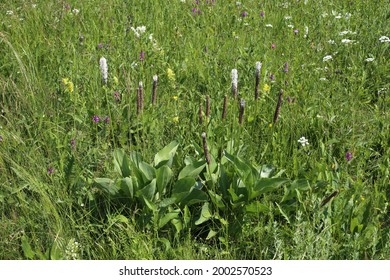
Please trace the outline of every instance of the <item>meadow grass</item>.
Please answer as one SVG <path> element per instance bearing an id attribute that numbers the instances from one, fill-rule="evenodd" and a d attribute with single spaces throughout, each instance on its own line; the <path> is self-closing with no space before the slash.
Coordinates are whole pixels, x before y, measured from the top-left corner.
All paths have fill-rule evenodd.
<path id="1" fill-rule="evenodd" d="M 118 0 L 108 1 L 19 1 L 3 0 L 0 4 L 0 203 L 0 259 L 388 259 L 390 255 L 390 227 L 389 206 L 390 189 L 389 68 L 390 4 L 388 0 L 358 1 L 331 0 L 327 1 L 200 1 L 191 0 L 149 1 Z M 113 151 L 138 152 L 146 163 L 152 162 L 157 152 L 175 140 L 178 147 L 169 169 L 173 172 L 165 194 L 169 197 L 178 183 L 181 169 L 205 158 L 201 134 L 206 135 L 212 161 L 194 179 L 208 195 L 208 203 L 163 207 L 164 211 L 180 211 L 179 216 L 160 228 L 146 202 L 122 198 L 116 200 L 96 185 L 96 178 L 120 179 L 113 160 Z M 272 165 L 279 179 L 308 184 L 283 185 L 254 199 L 268 210 L 250 216 L 225 199 L 233 192 L 217 193 L 220 186 L 242 188 L 245 179 L 239 171 L 241 159 L 254 166 Z M 262 63 L 259 75 L 259 98 L 255 100 L 256 62 Z M 103 79 L 99 63 L 104 56 L 108 66 L 107 80 Z M 237 69 L 237 98 L 232 93 L 232 69 Z M 157 75 L 156 104 L 152 104 L 153 75 Z M 201 218 L 210 209 L 213 218 L 199 224 Z M 218 195 L 223 196 L 227 209 L 218 208 Z M 161 202 L 162 192 L 152 196 L 156 204 Z M 225 94 L 227 98 L 226 118 L 222 118 Z M 176 227 L 178 220 L 188 225 L 180 230 Z M 143 85 L 142 99 L 138 94 L 140 81 Z M 307 146 L 298 141 L 302 136 L 309 142 Z M 229 166 L 230 154 L 238 159 Z M 276 110 L 280 96 L 281 106 Z"/>

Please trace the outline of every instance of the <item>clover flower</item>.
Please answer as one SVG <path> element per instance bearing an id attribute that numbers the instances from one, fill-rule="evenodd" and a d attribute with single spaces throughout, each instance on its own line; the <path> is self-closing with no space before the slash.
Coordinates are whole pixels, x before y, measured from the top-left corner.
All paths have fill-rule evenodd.
<path id="1" fill-rule="evenodd" d="M 351 161 L 353 156 L 351 152 L 347 152 L 345 156 L 347 161 Z"/>
<path id="2" fill-rule="evenodd" d="M 95 117 L 94 115 L 92 119 L 94 123 L 98 123 L 100 120 L 100 119 L 96 114 Z"/>

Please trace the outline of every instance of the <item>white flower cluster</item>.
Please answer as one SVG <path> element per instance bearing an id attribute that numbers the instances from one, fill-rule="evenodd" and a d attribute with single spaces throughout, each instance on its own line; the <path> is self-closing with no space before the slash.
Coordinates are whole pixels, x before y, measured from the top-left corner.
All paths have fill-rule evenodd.
<path id="1" fill-rule="evenodd" d="M 301 137 L 298 141 L 303 147 L 308 146 L 306 145 L 310 145 L 309 144 L 308 140 L 304 137 Z"/>
<path id="2" fill-rule="evenodd" d="M 232 82 L 233 86 L 237 88 L 238 80 L 238 74 L 237 69 L 232 69 Z"/>
<path id="3" fill-rule="evenodd" d="M 65 250 L 66 259 L 71 260 L 76 260 L 80 258 L 80 253 L 79 255 L 80 249 L 80 244 L 72 238 L 73 239 L 70 239 Z"/>
<path id="4" fill-rule="evenodd" d="M 390 38 L 386 36 L 381 36 L 379 39 L 380 42 L 383 43 L 388 42 L 386 43 L 390 42 Z"/>
<path id="5" fill-rule="evenodd" d="M 325 55 L 327 56 L 323 57 L 323 62 L 325 62 L 333 59 L 334 58 L 330 55 Z"/>
<path id="6" fill-rule="evenodd" d="M 100 69 L 102 77 L 103 83 L 107 84 L 108 74 L 108 67 L 106 58 L 102 57 L 99 62 L 100 64 Z"/>
<path id="7" fill-rule="evenodd" d="M 145 34 L 146 28 L 145 26 L 141 26 L 134 28 L 135 27 L 131 27 L 131 29 L 137 37 L 140 37 L 144 32 Z"/>

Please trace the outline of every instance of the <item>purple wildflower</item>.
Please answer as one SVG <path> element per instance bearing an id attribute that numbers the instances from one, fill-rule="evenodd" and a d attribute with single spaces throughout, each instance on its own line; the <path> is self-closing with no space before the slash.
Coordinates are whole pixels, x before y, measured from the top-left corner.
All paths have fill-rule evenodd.
<path id="1" fill-rule="evenodd" d="M 276 45 L 273 43 L 272 42 L 271 48 L 274 49 L 275 49 Z"/>
<path id="2" fill-rule="evenodd" d="M 351 152 L 347 152 L 345 156 L 347 161 L 351 161 L 353 156 Z"/>
<path id="3" fill-rule="evenodd" d="M 99 43 L 97 47 L 99 49 L 103 48 L 103 44 L 101 43 Z"/>
<path id="4" fill-rule="evenodd" d="M 104 123 L 108 124 L 110 122 L 110 118 L 107 116 L 103 119 Z"/>
<path id="5" fill-rule="evenodd" d="M 140 61 L 144 61 L 145 57 L 145 52 L 141 51 L 139 55 L 139 57 Z"/>
<path id="6" fill-rule="evenodd" d="M 76 144 L 76 140 L 75 139 L 71 139 L 70 143 L 73 150 L 74 148 L 75 150 Z"/>
<path id="7" fill-rule="evenodd" d="M 260 14 L 261 17 L 264 17 L 265 15 L 264 11 L 261 11 Z"/>
<path id="8" fill-rule="evenodd" d="M 119 102 L 120 100 L 120 94 L 117 90 L 115 93 L 114 91 L 114 98 L 116 102 Z"/>
<path id="9" fill-rule="evenodd" d="M 93 115 L 93 119 L 92 117 L 93 122 L 97 123 L 101 120 L 100 119 L 96 114 L 94 117 Z"/>
<path id="10" fill-rule="evenodd" d="M 283 70 L 286 74 L 288 71 L 288 62 L 285 62 L 284 66 L 284 70 Z"/>
<path id="11" fill-rule="evenodd" d="M 247 17 L 248 15 L 249 14 L 245 11 L 243 11 L 241 15 L 243 17 Z"/>
<path id="12" fill-rule="evenodd" d="M 48 175 L 50 175 L 54 173 L 54 168 L 53 167 L 49 167 L 47 170 Z"/>
<path id="13" fill-rule="evenodd" d="M 294 32 L 296 34 L 300 31 L 296 29 L 292 32 Z"/>
<path id="14" fill-rule="evenodd" d="M 269 77 L 272 82 L 275 78 L 274 74 L 271 74 Z"/>

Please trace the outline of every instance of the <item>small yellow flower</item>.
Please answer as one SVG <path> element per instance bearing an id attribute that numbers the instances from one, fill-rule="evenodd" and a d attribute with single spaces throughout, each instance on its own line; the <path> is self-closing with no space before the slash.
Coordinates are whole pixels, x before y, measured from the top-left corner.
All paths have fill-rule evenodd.
<path id="1" fill-rule="evenodd" d="M 74 90 L 74 86 L 73 82 L 68 82 L 66 86 L 69 93 L 72 93 Z"/>
<path id="2" fill-rule="evenodd" d="M 268 127 L 269 125 L 269 128 L 272 128 L 273 124 L 271 123 L 269 123 Z"/>
<path id="3" fill-rule="evenodd" d="M 177 124 L 179 122 L 179 118 L 180 117 L 176 116 L 172 118 L 172 121 Z"/>
<path id="4" fill-rule="evenodd" d="M 270 86 L 268 84 L 264 84 L 263 89 L 264 92 L 268 92 L 270 90 Z"/>
<path id="5" fill-rule="evenodd" d="M 113 79 L 114 80 L 114 84 L 117 85 L 118 85 L 119 82 L 117 77 L 115 75 Z"/>
<path id="6" fill-rule="evenodd" d="M 175 82 L 175 74 L 173 70 L 169 68 L 167 70 L 167 74 L 168 78 L 171 82 Z"/>
<path id="7" fill-rule="evenodd" d="M 62 79 L 62 83 L 65 87 L 68 83 L 69 81 L 69 78 L 64 78 Z"/>
<path id="8" fill-rule="evenodd" d="M 364 201 L 365 199 L 362 195 L 361 197 L 361 201 Z"/>
<path id="9" fill-rule="evenodd" d="M 171 98 L 176 101 L 178 100 L 178 96 L 176 95 Z"/>

